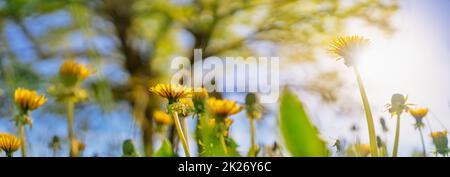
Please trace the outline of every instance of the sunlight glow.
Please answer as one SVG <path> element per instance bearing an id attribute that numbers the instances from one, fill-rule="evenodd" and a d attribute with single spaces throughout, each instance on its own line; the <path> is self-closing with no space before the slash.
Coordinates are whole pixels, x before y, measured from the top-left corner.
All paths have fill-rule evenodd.
<path id="1" fill-rule="evenodd" d="M 445 44 L 437 36 L 433 30 L 431 22 L 411 18 L 411 12 L 403 12 L 393 20 L 397 30 L 392 36 L 387 36 L 381 32 L 366 27 L 365 30 L 352 31 L 350 34 L 356 34 L 364 36 L 371 40 L 371 45 L 366 50 L 360 60 L 359 67 L 366 85 L 369 96 L 374 112 L 374 118 L 381 116 L 390 117 L 384 106 L 389 100 L 392 94 L 399 93 L 409 96 L 409 102 L 429 107 L 432 113 L 428 118 L 431 123 L 431 128 L 435 130 L 446 129 L 450 124 L 449 96 L 448 89 L 449 89 L 448 80 L 450 80 L 447 68 L 444 51 L 439 47 Z M 416 132 L 412 127 L 413 121 L 408 114 L 402 123 L 402 127 L 403 141 L 400 145 L 400 149 L 409 147 L 413 150 L 419 148 L 414 146 L 417 142 Z M 394 119 L 387 119 L 392 129 L 394 125 Z M 432 147 L 430 143 L 427 147 Z M 407 155 L 404 150 L 403 155 Z"/>

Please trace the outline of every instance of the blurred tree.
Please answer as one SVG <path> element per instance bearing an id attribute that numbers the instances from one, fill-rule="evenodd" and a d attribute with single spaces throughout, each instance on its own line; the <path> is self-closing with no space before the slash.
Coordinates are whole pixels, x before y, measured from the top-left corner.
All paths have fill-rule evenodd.
<path id="1" fill-rule="evenodd" d="M 175 56 L 189 56 L 193 61 L 193 48 L 203 49 L 203 58 L 210 56 L 248 56 L 269 55 L 276 55 L 289 62 L 314 62 L 316 57 L 316 48 L 324 46 L 329 39 L 344 32 L 345 23 L 350 19 L 360 19 L 370 24 L 381 28 L 388 32 L 393 30 L 388 20 L 397 8 L 397 1 L 371 0 L 350 1 L 344 0 L 236 0 L 230 1 L 218 0 L 47 0 L 1 0 L 0 5 L 0 49 L 1 85 L 6 86 L 4 97 L 10 94 L 14 87 L 23 86 L 38 87 L 40 75 L 29 63 L 53 62 L 67 58 L 90 59 L 100 70 L 107 66 L 119 66 L 119 72 L 127 73 L 127 81 L 121 82 L 113 77 L 106 75 L 91 83 L 95 100 L 102 105 L 111 101 L 109 97 L 113 96 L 116 101 L 126 101 L 132 106 L 135 119 L 142 130 L 142 140 L 145 148 L 145 155 L 150 156 L 153 152 L 153 129 L 152 112 L 160 107 L 159 100 L 147 91 L 148 86 L 162 80 L 167 80 L 168 75 L 167 70 L 170 59 Z M 326 99 L 334 100 L 333 95 L 326 91 L 318 91 L 325 94 Z M 12 36 L 10 28 L 16 29 L 21 37 Z M 17 48 L 17 40 L 21 40 L 22 48 Z M 10 106 L 2 109 L 12 110 Z M 322 90 L 321 86 L 313 86 Z"/>

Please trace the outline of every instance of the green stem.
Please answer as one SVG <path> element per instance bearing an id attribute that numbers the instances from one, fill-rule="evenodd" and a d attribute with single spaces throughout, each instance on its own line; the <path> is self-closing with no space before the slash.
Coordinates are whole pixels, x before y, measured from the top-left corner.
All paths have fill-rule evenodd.
<path id="1" fill-rule="evenodd" d="M 75 139 L 74 122 L 74 115 L 75 103 L 71 101 L 69 101 L 66 103 L 67 109 L 68 126 L 68 130 L 69 148 L 70 149 L 69 156 L 72 157 L 76 157 L 77 155 L 77 153 L 74 148 L 75 148 L 75 143 L 74 145 L 76 138 Z"/>
<path id="2" fill-rule="evenodd" d="M 173 111 L 172 115 L 173 115 L 174 120 L 178 135 L 182 143 L 183 147 L 186 157 L 190 157 L 190 153 L 188 147 L 187 141 L 182 129 L 181 125 L 177 112 Z"/>
<path id="3" fill-rule="evenodd" d="M 367 123 L 368 127 L 370 144 L 371 152 L 372 157 L 376 157 L 378 156 L 377 149 L 376 136 L 375 132 L 373 119 L 369 103 L 364 86 L 359 72 L 356 66 L 354 69 L 357 79 L 358 84 L 364 107 Z"/>
<path id="4" fill-rule="evenodd" d="M 426 157 L 426 149 L 423 135 L 422 128 L 420 127 L 418 127 L 418 129 L 420 133 L 421 138 L 422 148 L 423 157 Z"/>
<path id="5" fill-rule="evenodd" d="M 255 123 L 255 119 L 251 118 L 250 117 L 250 121 L 251 137 L 251 143 L 250 152 L 252 153 L 248 155 L 252 156 L 256 156 L 256 147 L 257 149 L 256 144 L 256 138 Z"/>
<path id="6" fill-rule="evenodd" d="M 182 126 L 181 126 L 183 130 L 183 131 L 186 141 L 187 146 L 189 146 L 188 131 L 188 127 L 186 126 L 188 126 L 187 122 L 187 118 L 185 117 L 183 118 L 182 119 Z"/>
<path id="7" fill-rule="evenodd" d="M 7 158 L 8 157 L 13 157 L 13 153 L 9 151 L 6 151 Z"/>
<path id="8" fill-rule="evenodd" d="M 399 140 L 400 132 L 400 116 L 398 113 L 397 117 L 396 130 L 395 137 L 394 146 L 393 153 L 393 157 L 397 157 L 398 153 Z"/>
<path id="9" fill-rule="evenodd" d="M 225 139 L 223 134 L 220 135 L 220 139 L 224 152 L 226 156 L 228 156 L 228 152 L 226 144 Z"/>
<path id="10" fill-rule="evenodd" d="M 22 157 L 26 157 L 26 138 L 25 125 L 22 123 L 20 126 L 20 133 L 21 147 L 21 151 Z"/>

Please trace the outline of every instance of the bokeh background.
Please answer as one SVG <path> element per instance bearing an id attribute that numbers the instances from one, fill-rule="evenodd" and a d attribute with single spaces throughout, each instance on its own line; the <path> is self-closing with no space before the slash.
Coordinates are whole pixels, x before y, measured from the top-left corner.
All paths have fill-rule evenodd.
<path id="1" fill-rule="evenodd" d="M 377 132 L 387 138 L 389 150 L 393 143 L 394 123 L 385 107 L 393 93 L 401 93 L 409 96 L 409 102 L 430 108 L 426 132 L 446 129 L 450 124 L 450 52 L 450 34 L 448 30 L 450 23 L 450 2 L 445 0 L 417 0 L 399 1 L 377 0 L 318 0 L 310 1 L 280 0 L 229 1 L 211 0 L 0 0 L 0 132 L 17 133 L 12 118 L 17 112 L 12 101 L 13 90 L 18 87 L 34 88 L 44 93 L 65 59 L 75 59 L 96 69 L 96 74 L 83 85 L 90 90 L 90 100 L 76 107 L 76 123 L 77 137 L 87 145 L 82 156 L 122 156 L 121 146 L 124 139 L 133 139 L 141 154 L 148 154 L 160 145 L 158 137 L 148 127 L 153 125 L 151 116 L 154 110 L 162 108 L 162 101 L 148 93 L 147 87 L 156 83 L 169 83 L 171 74 L 168 70 L 171 59 L 177 56 L 192 58 L 193 48 L 201 48 L 204 52 L 203 57 L 216 56 L 279 56 L 282 62 L 280 66 L 280 87 L 286 86 L 293 89 L 305 105 L 315 124 L 330 147 L 337 138 L 347 142 L 359 141 L 368 143 L 365 121 L 356 82 L 351 71 L 326 53 L 327 43 L 336 36 L 358 34 L 371 39 L 371 46 L 365 54 L 360 67 L 374 114 Z M 68 156 L 66 122 L 63 106 L 51 99 L 44 107 L 32 113 L 33 128 L 27 130 L 29 153 L 33 156 Z M 257 123 L 257 141 L 260 146 L 271 146 L 275 141 L 282 144 L 277 125 L 277 104 L 269 104 L 263 119 Z M 399 155 L 410 156 L 421 149 L 419 134 L 413 127 L 414 119 L 409 116 L 403 116 Z M 231 136 L 238 142 L 240 153 L 245 154 L 249 147 L 249 122 L 242 113 L 233 117 L 235 121 L 231 129 Z M 61 150 L 55 152 L 49 145 L 54 135 L 62 138 Z M 227 93 L 218 96 L 243 102 L 245 94 Z M 386 118 L 390 130 L 384 135 L 378 122 L 379 117 Z M 431 140 L 427 135 L 427 152 L 434 151 Z M 194 130 L 195 120 L 191 120 L 189 130 Z"/>

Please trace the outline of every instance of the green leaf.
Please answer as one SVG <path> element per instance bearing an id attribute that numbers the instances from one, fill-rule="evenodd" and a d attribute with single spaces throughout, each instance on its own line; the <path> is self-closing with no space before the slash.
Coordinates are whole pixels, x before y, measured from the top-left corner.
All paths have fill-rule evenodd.
<path id="1" fill-rule="evenodd" d="M 166 139 L 165 139 L 162 144 L 160 148 L 157 152 L 155 152 L 153 156 L 156 157 L 176 157 L 176 154 L 173 152 L 171 143 Z"/>
<path id="2" fill-rule="evenodd" d="M 282 94 L 281 98 L 280 107 L 280 124 L 279 122 L 282 138 L 283 136 L 286 146 L 287 150 L 291 153 L 292 156 L 309 157 L 320 157 L 327 156 L 328 152 L 327 151 L 325 142 L 321 140 L 316 129 L 311 122 L 301 102 L 297 99 L 296 95 L 287 89 L 285 89 Z"/>
<path id="3" fill-rule="evenodd" d="M 237 151 L 238 145 L 233 138 L 229 137 L 226 139 L 228 146 L 227 145 L 228 156 L 233 157 L 240 157 L 240 153 Z"/>
<path id="4" fill-rule="evenodd" d="M 124 141 L 122 146 L 123 154 L 122 156 L 125 157 L 139 157 L 139 155 L 136 150 L 133 142 L 131 139 L 128 139 Z"/>

